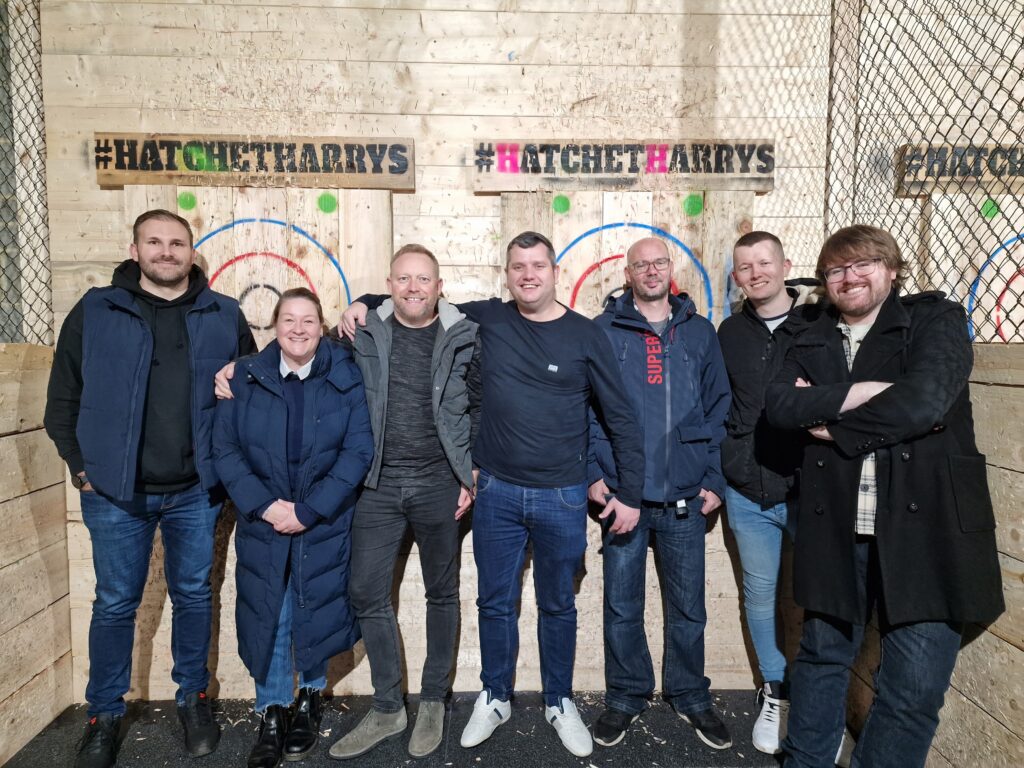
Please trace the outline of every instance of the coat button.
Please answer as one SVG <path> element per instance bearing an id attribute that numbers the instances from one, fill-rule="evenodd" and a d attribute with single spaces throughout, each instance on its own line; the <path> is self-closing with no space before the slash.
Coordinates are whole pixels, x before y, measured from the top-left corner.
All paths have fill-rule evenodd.
<path id="1" fill-rule="evenodd" d="M 901 453 L 901 459 L 905 462 L 910 460 L 911 456 L 910 452 L 906 451 L 905 451 Z"/>
<path id="2" fill-rule="evenodd" d="M 825 466 L 825 461 L 822 459 L 818 459 L 816 462 L 816 466 L 820 468 L 826 467 Z"/>
<path id="3" fill-rule="evenodd" d="M 824 507 L 821 505 L 817 505 L 814 510 L 816 515 L 820 515 L 819 516 L 824 514 Z"/>
<path id="4" fill-rule="evenodd" d="M 907 508 L 909 512 L 914 513 L 916 513 L 919 509 L 918 505 L 917 504 L 912 502 L 912 503 L 908 504 Z"/>

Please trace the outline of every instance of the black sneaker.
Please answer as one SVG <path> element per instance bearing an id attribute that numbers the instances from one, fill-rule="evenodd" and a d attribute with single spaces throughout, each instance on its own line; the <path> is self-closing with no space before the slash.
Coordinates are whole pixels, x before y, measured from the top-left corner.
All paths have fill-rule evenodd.
<path id="1" fill-rule="evenodd" d="M 629 726 L 638 719 L 639 714 L 633 715 L 609 708 L 604 711 L 592 728 L 594 741 L 600 745 L 608 747 L 618 744 L 624 737 Z"/>
<path id="2" fill-rule="evenodd" d="M 186 749 L 190 755 L 197 757 L 210 754 L 216 749 L 220 736 L 220 729 L 214 719 L 209 700 L 204 690 L 186 695 L 184 704 L 178 706 L 178 716 L 184 730 L 184 737 Z"/>
<path id="3" fill-rule="evenodd" d="M 112 768 L 115 764 L 120 744 L 124 736 L 124 717 L 107 714 L 101 714 L 92 717 L 87 721 L 86 730 L 78 744 L 74 768 Z"/>
<path id="4" fill-rule="evenodd" d="M 705 744 L 714 749 L 722 750 L 732 746 L 732 741 L 726 726 L 711 707 L 705 710 L 690 714 L 679 713 L 680 717 L 694 727 L 697 735 Z"/>

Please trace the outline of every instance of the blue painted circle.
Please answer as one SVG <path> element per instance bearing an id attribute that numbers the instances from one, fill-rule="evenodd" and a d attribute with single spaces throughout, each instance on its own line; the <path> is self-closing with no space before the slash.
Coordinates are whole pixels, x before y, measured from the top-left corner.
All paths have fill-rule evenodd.
<path id="1" fill-rule="evenodd" d="M 643 229 L 669 240 L 684 252 L 699 272 L 702 280 L 708 310 L 707 315 L 708 321 L 713 320 L 713 297 L 710 279 L 704 267 L 689 248 L 679 239 L 662 229 L 651 225 L 635 222 L 614 222 L 597 227 L 587 231 L 577 237 L 564 248 L 556 257 L 556 265 L 574 247 L 583 240 L 595 234 L 605 230 L 624 227 L 629 227 Z"/>
<path id="2" fill-rule="evenodd" d="M 197 251 L 201 245 L 215 236 L 243 224 L 261 223 L 279 226 L 292 231 L 304 237 L 318 249 L 332 263 L 342 280 L 348 305 L 352 302 L 350 291 L 345 274 L 336 258 L 308 232 L 297 226 L 284 221 L 262 218 L 236 219 L 206 234 L 196 242 L 194 247 Z"/>

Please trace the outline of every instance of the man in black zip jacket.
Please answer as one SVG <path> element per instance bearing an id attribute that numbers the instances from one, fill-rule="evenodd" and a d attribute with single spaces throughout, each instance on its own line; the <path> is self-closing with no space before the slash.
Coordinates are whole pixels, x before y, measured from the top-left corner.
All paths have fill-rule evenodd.
<path id="1" fill-rule="evenodd" d="M 49 384 L 44 424 L 80 491 L 83 518 L 91 538 L 96 587 L 89 637 L 88 725 L 75 762 L 76 768 L 106 768 L 115 764 L 119 742 L 124 734 L 125 693 L 129 690 L 136 610 L 143 595 L 155 529 L 161 527 L 167 585 L 173 606 L 172 646 L 179 718 L 184 726 L 186 749 L 194 756 L 212 753 L 220 736 L 206 694 L 212 611 L 210 580 L 215 525 L 224 495 L 213 466 L 211 438 L 215 402 L 212 385 L 215 372 L 230 359 L 257 351 L 255 342 L 236 300 L 210 291 L 204 274 L 194 263 L 193 235 L 187 221 L 169 211 L 152 209 L 135 220 L 129 258 L 115 269 L 111 286 L 91 289 L 71 310 L 60 332 Z"/>
<path id="2" fill-rule="evenodd" d="M 777 635 L 777 599 L 783 535 L 791 532 L 796 519 L 787 512 L 796 492 L 795 475 L 806 436 L 770 427 L 764 415 L 765 391 L 782 364 L 794 334 L 818 314 L 818 306 L 807 302 L 818 283 L 814 280 L 785 281 L 791 267 L 779 239 L 769 232 L 755 231 L 742 236 L 734 245 L 732 277 L 745 296 L 741 309 L 722 322 L 718 332 L 733 394 L 722 454 L 722 466 L 728 485 L 725 497 L 728 522 L 738 544 L 743 575 L 744 609 L 762 680 L 758 696 L 761 709 L 752 733 L 754 748 L 769 754 L 778 753 L 785 734 L 789 703 L 783 638 Z"/>

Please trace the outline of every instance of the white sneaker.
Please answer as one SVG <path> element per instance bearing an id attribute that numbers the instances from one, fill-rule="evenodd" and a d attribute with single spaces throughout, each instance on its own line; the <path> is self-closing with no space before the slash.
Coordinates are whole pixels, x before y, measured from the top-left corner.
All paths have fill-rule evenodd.
<path id="1" fill-rule="evenodd" d="M 844 727 L 844 731 L 840 745 L 835 758 L 835 764 L 840 768 L 849 768 L 851 763 L 852 754 L 856 745 L 856 742 L 848 728 Z"/>
<path id="2" fill-rule="evenodd" d="M 779 697 L 781 685 L 766 682 L 763 687 L 758 693 L 758 698 L 761 702 L 761 710 L 752 730 L 752 742 L 755 749 L 765 754 L 777 754 L 781 752 L 781 743 L 787 732 L 787 724 L 790 705 L 789 700 Z"/>
<path id="3" fill-rule="evenodd" d="M 460 742 L 462 747 L 469 748 L 477 746 L 489 738 L 497 727 L 510 719 L 511 709 L 509 702 L 496 699 L 489 700 L 489 693 L 482 690 L 475 703 L 473 711 L 469 721 L 463 730 Z"/>
<path id="4" fill-rule="evenodd" d="M 578 711 L 571 699 L 564 697 L 560 701 L 560 707 L 545 706 L 545 718 L 555 729 L 563 745 L 569 751 L 577 757 L 587 757 L 593 752 L 593 744 L 591 734 L 580 718 Z"/>

